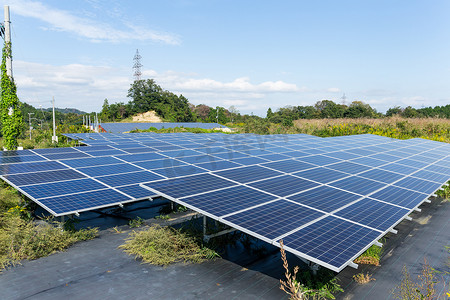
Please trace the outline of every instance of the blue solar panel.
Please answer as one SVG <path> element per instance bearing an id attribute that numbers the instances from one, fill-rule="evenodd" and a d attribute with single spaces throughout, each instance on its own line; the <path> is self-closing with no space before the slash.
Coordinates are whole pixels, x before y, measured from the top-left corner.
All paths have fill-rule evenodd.
<path id="1" fill-rule="evenodd" d="M 351 176 L 329 184 L 330 185 L 350 192 L 362 195 L 367 195 L 380 189 L 384 187 L 385 184 L 371 180 L 355 176 Z"/>
<path id="2" fill-rule="evenodd" d="M 421 179 L 411 177 L 407 177 L 395 183 L 396 186 L 409 189 L 427 194 L 430 194 L 440 188 L 441 184 Z"/>
<path id="3" fill-rule="evenodd" d="M 309 163 L 319 166 L 324 166 L 326 165 L 335 163 L 340 161 L 340 159 L 333 158 L 322 155 L 312 155 L 314 156 L 303 157 L 298 159 L 298 160 Z"/>
<path id="4" fill-rule="evenodd" d="M 181 166 L 186 166 L 187 164 L 178 160 L 177 160 L 170 158 L 164 158 L 166 159 L 151 160 L 133 163 L 133 164 L 144 168 L 150 170 L 158 169 L 163 168 L 171 168 Z"/>
<path id="5" fill-rule="evenodd" d="M 139 168 L 134 166 L 127 163 L 121 163 L 123 164 L 118 164 L 101 166 L 97 166 L 82 168 L 77 169 L 84 174 L 94 177 L 97 176 L 111 175 L 130 172 L 142 171 L 143 170 Z"/>
<path id="6" fill-rule="evenodd" d="M 116 157 L 120 159 L 129 162 L 135 162 L 140 161 L 153 160 L 166 158 L 166 157 L 160 154 L 156 153 L 145 153 L 143 154 L 135 154 L 121 155 Z"/>
<path id="7" fill-rule="evenodd" d="M 25 186 L 20 188 L 30 196 L 36 199 L 51 197 L 68 194 L 77 193 L 93 190 L 105 189 L 106 186 L 92 179 L 87 178 L 83 179 L 55 182 Z"/>
<path id="8" fill-rule="evenodd" d="M 110 189 L 103 190 L 69 195 L 42 199 L 38 201 L 43 205 L 47 207 L 51 207 L 51 211 L 56 215 L 60 214 L 64 214 L 70 212 L 80 212 L 97 208 L 101 207 L 105 207 L 109 205 L 114 204 L 130 201 L 130 198 L 121 193 Z"/>
<path id="9" fill-rule="evenodd" d="M 2 156 L 0 159 L 0 164 L 7 164 L 16 163 L 27 162 L 40 161 L 44 161 L 48 159 L 38 155 L 28 155 L 26 156 Z"/>
<path id="10" fill-rule="evenodd" d="M 102 156 L 110 156 L 115 155 L 126 154 L 126 152 L 120 150 L 112 149 L 110 150 L 105 150 L 87 151 L 83 151 L 86 153 L 90 155 L 95 157 Z"/>
<path id="11" fill-rule="evenodd" d="M 90 155 L 80 152 L 76 151 L 78 152 L 55 153 L 51 154 L 42 154 L 44 157 L 50 160 L 61 160 L 75 158 L 84 158 L 91 157 Z"/>
<path id="12" fill-rule="evenodd" d="M 224 220 L 229 222 L 236 226 L 249 230 L 265 238 L 272 240 L 295 229 L 324 215 L 323 213 L 308 208 L 285 200 L 279 200 L 242 212 L 224 218 Z"/>
<path id="13" fill-rule="evenodd" d="M 2 176 L 16 186 L 35 184 L 59 181 L 77 179 L 87 177 L 71 169 L 62 169 L 64 170 L 49 171 L 45 171 L 32 173 L 28 173 L 12 175 L 8 175 Z"/>
<path id="14" fill-rule="evenodd" d="M 58 162 L 52 161 L 45 161 L 41 162 L 35 162 L 16 164 L 10 164 L 0 165 L 0 175 L 12 174 L 25 173 L 30 173 L 42 171 L 55 170 L 62 169 L 66 169 L 67 167 L 63 165 Z"/>
<path id="15" fill-rule="evenodd" d="M 370 197 L 376 199 L 397 205 L 407 208 L 412 209 L 419 205 L 421 203 L 427 198 L 427 194 L 416 192 L 401 188 L 393 186 L 388 186 L 383 189 L 371 195 Z"/>
<path id="16" fill-rule="evenodd" d="M 122 174 L 97 177 L 96 179 L 112 187 L 114 187 L 133 184 L 151 181 L 160 179 L 164 178 L 156 174 L 145 171 L 141 171 L 137 172 L 127 173 Z"/>
<path id="17" fill-rule="evenodd" d="M 365 198 L 333 214 L 351 220 L 370 227 L 385 231 L 392 227 L 405 217 L 409 212 L 409 210 L 381 202 Z"/>
<path id="18" fill-rule="evenodd" d="M 326 166 L 328 168 L 343 172 L 349 173 L 350 174 L 354 174 L 370 170 L 370 167 L 365 166 L 350 162 L 344 161 L 345 162 L 341 162 L 334 164 Z"/>
<path id="19" fill-rule="evenodd" d="M 330 216 L 325 218 L 287 236 L 283 238 L 285 247 L 293 250 L 303 256 L 306 255 L 314 259 L 326 264 L 339 270 L 349 261 L 355 258 L 361 251 L 365 247 L 380 236 L 380 232 L 340 219 Z"/>
<path id="20" fill-rule="evenodd" d="M 181 178 L 172 179 L 144 184 L 148 187 L 152 189 L 157 190 L 162 194 L 169 195 L 175 198 L 181 198 L 190 195 L 227 187 L 230 187 L 234 185 L 233 183 L 227 180 L 208 174 L 198 174 L 200 175 L 189 176 Z"/>
<path id="21" fill-rule="evenodd" d="M 277 177 L 256 182 L 249 184 L 249 186 L 283 197 L 313 188 L 318 186 L 318 184 L 311 181 L 306 180 L 296 177 L 288 175 L 282 175 L 284 176 Z"/>
<path id="22" fill-rule="evenodd" d="M 307 179 L 319 182 L 324 184 L 327 183 L 340 179 L 342 179 L 349 176 L 348 174 L 330 169 L 327 169 L 322 167 L 318 167 L 318 168 L 311 169 L 295 173 L 293 173 L 293 175 L 301 177 Z"/>
<path id="23" fill-rule="evenodd" d="M 115 158 L 111 157 L 97 157 L 93 158 L 86 158 L 78 159 L 64 160 L 63 162 L 64 164 L 74 168 L 84 167 L 95 166 L 113 164 L 121 163 L 121 161 Z"/>
<path id="24" fill-rule="evenodd" d="M 241 158 L 231 159 L 231 161 L 239 164 L 246 165 L 251 165 L 267 162 L 269 161 L 258 157 L 243 157 Z M 219 155 L 214 155 L 217 156 Z"/>
<path id="25" fill-rule="evenodd" d="M 373 169 L 368 171 L 358 174 L 358 176 L 382 182 L 389 184 L 394 182 L 404 177 L 404 176 L 400 174 L 382 170 L 380 169 Z"/>
<path id="26" fill-rule="evenodd" d="M 245 183 L 276 176 L 280 175 L 283 173 L 258 166 L 247 166 L 245 167 L 221 171 L 216 172 L 215 174 L 241 183 Z"/>
<path id="27" fill-rule="evenodd" d="M 215 161 L 211 162 L 208 162 L 204 163 L 196 164 L 196 166 L 206 169 L 210 171 L 214 171 L 227 169 L 239 167 L 240 165 L 236 163 L 234 163 L 230 161 Z"/>
<path id="28" fill-rule="evenodd" d="M 116 189 L 134 198 L 139 199 L 145 199 L 155 195 L 156 194 L 151 192 L 147 189 L 143 188 L 138 184 L 135 184 L 126 186 L 120 187 Z"/>
<path id="29" fill-rule="evenodd" d="M 280 171 L 288 173 L 291 173 L 300 171 L 313 168 L 315 167 L 314 165 L 300 161 L 299 161 L 291 159 L 287 160 L 281 161 L 266 163 L 261 165 L 263 166 Z"/>
<path id="30" fill-rule="evenodd" d="M 182 199 L 182 202 L 189 206 L 194 207 L 199 210 L 218 217 L 224 216 L 230 213 L 238 211 L 276 199 L 277 198 L 244 186 L 236 186 L 230 188 L 199 195 L 187 197 Z M 218 197 L 222 200 L 217 201 Z"/>
<path id="31" fill-rule="evenodd" d="M 389 164 L 378 167 L 381 169 L 394 172 L 405 175 L 409 175 L 419 170 L 418 169 L 394 163 Z"/>
<path id="32" fill-rule="evenodd" d="M 360 196 L 340 190 L 335 189 L 327 186 L 320 186 L 320 187 L 298 194 L 288 197 L 288 199 L 292 200 L 301 204 L 305 205 L 327 212 L 331 212 L 361 198 Z"/>
<path id="33" fill-rule="evenodd" d="M 190 175 L 207 172 L 206 170 L 197 167 L 192 165 L 184 165 L 182 166 L 175 166 L 171 168 L 159 169 L 152 170 L 152 171 L 161 175 L 167 178 L 171 178 L 183 176 Z"/>
<path id="34" fill-rule="evenodd" d="M 10 152 L 2 153 L 2 177 L 52 213 L 61 215 L 143 199 L 159 194 L 264 240 L 275 244 L 278 238 L 289 239 L 296 235 L 310 237 L 311 242 L 289 244 L 287 250 L 337 271 L 345 267 L 356 254 L 360 253 L 427 198 L 427 196 L 450 178 L 449 147 L 442 143 L 417 139 L 403 141 L 370 135 L 349 136 L 322 138 L 305 135 L 275 135 L 261 136 L 250 134 L 235 135 L 178 133 L 170 134 L 141 133 L 137 134 L 76 134 L 71 136 L 93 146 Z M 328 224 L 330 228 L 320 227 L 321 223 Z M 80 155 L 85 158 L 69 158 Z M 322 235 L 329 230 L 330 236 Z"/>

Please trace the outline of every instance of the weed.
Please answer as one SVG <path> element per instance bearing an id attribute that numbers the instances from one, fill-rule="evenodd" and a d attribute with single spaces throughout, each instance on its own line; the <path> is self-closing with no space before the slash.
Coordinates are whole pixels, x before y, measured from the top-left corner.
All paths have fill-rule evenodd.
<path id="1" fill-rule="evenodd" d="M 195 238 L 171 227 L 162 227 L 158 225 L 154 225 L 144 230 L 138 231 L 134 231 L 130 234 L 125 243 L 119 247 L 129 254 L 142 259 L 143 263 L 147 263 L 164 266 L 176 262 L 192 262 L 196 263 L 201 262 L 206 259 L 211 259 L 218 256 L 214 251 L 198 245 Z"/>
<path id="2" fill-rule="evenodd" d="M 359 273 L 353 276 L 354 281 L 360 284 L 365 284 L 370 282 L 371 281 L 375 281 L 376 279 L 372 277 L 372 275 L 368 273 L 364 274 L 363 272 L 361 273 Z"/>
<path id="3" fill-rule="evenodd" d="M 85 240 L 94 238 L 97 233 L 97 229 L 84 229 L 76 231 L 69 231 L 61 230 L 62 224 L 58 222 L 50 222 L 38 225 L 30 220 L 24 220 L 19 216 L 14 214 L 4 213 L 0 218 L 0 270 L 12 265 L 17 264 L 20 260 L 27 259 L 34 259 L 48 255 L 54 252 L 63 250 L 77 241 Z"/>
<path id="4" fill-rule="evenodd" d="M 154 217 L 155 219 L 168 220 L 171 218 L 169 214 L 162 214 Z"/>
<path id="5" fill-rule="evenodd" d="M 360 264 L 368 264 L 372 265 L 379 266 L 380 257 L 382 252 L 382 247 L 376 246 L 377 245 L 373 245 L 367 249 L 364 253 L 354 260 L 355 263 Z"/>
<path id="6" fill-rule="evenodd" d="M 440 191 L 439 189 L 436 193 L 436 195 L 444 199 L 450 199 L 450 182 L 447 182 L 447 185 L 444 185 Z"/>
<path id="7" fill-rule="evenodd" d="M 342 292 L 343 290 L 337 282 L 333 272 L 321 268 L 316 275 L 313 275 L 311 271 L 305 271 L 301 273 L 298 273 L 300 267 L 296 266 L 292 274 L 290 273 L 285 251 L 283 247 L 284 245 L 282 240 L 280 240 L 280 250 L 285 272 L 286 281 L 280 280 L 280 288 L 289 295 L 291 300 L 316 299 L 335 299 L 333 294 L 337 292 Z"/>
<path id="8" fill-rule="evenodd" d="M 395 298 L 400 299 L 416 300 L 423 299 L 430 300 L 434 299 L 435 293 L 436 293 L 435 286 L 438 282 L 435 277 L 433 268 L 427 263 L 426 259 L 424 259 L 424 263 L 422 269 L 421 275 L 418 275 L 418 281 L 413 281 L 407 270 L 406 266 L 403 267 L 402 274 L 402 280 L 400 284 L 394 289 L 393 293 Z"/>
<path id="9" fill-rule="evenodd" d="M 128 225 L 129 225 L 130 228 L 137 228 L 141 226 L 145 223 L 145 220 L 141 218 L 139 216 L 134 219 L 130 220 Z"/>

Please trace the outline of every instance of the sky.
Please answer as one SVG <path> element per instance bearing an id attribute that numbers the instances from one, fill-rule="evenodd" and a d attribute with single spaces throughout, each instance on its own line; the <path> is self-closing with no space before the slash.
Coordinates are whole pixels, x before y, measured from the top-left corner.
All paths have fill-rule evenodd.
<path id="1" fill-rule="evenodd" d="M 0 0 L 1 4 L 10 6 L 12 36 L 13 72 L 20 100 L 36 107 L 50 107 L 53 96 L 57 107 L 77 108 L 87 112 L 100 111 L 105 98 L 111 103 L 130 101 L 127 92 L 134 80 L 133 59 L 137 49 L 142 57 L 142 79 L 154 79 L 163 89 L 186 96 L 193 105 L 203 104 L 228 108 L 233 105 L 241 113 L 265 116 L 269 106 L 273 110 L 286 106 L 311 105 L 325 99 L 347 104 L 357 100 L 367 103 L 381 113 L 394 106 L 432 107 L 450 104 L 450 0 L 423 1 L 419 0 L 318 1 L 288 0 L 283 1 L 249 0 L 71 0 L 34 1 L 30 0 Z"/>

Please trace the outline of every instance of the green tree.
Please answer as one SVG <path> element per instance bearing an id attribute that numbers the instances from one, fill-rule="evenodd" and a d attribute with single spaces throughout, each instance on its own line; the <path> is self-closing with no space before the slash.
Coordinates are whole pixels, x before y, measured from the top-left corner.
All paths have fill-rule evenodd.
<path id="1" fill-rule="evenodd" d="M 366 104 L 361 101 L 353 101 L 348 108 L 345 113 L 345 117 L 353 118 L 374 117 L 377 115 L 376 111 L 368 104 Z"/>
<path id="2" fill-rule="evenodd" d="M 266 119 L 269 120 L 273 117 L 274 114 L 273 113 L 271 108 L 269 107 L 266 114 Z"/>
<path id="3" fill-rule="evenodd" d="M 108 121 L 111 119 L 109 101 L 108 103 L 108 99 L 105 98 L 104 102 L 102 106 L 102 110 L 100 114 L 100 118 L 103 122 Z"/>
<path id="4" fill-rule="evenodd" d="M 17 139 L 21 133 L 24 125 L 21 111 L 20 110 L 21 104 L 17 96 L 16 90 L 16 86 L 11 77 L 7 75 L 6 66 L 6 61 L 7 57 L 11 57 L 11 43 L 5 43 L 2 54 L 1 73 L 1 108 L 0 106 L 1 113 L 2 133 L 4 141 L 4 146 L 9 150 L 15 150 L 18 145 Z"/>

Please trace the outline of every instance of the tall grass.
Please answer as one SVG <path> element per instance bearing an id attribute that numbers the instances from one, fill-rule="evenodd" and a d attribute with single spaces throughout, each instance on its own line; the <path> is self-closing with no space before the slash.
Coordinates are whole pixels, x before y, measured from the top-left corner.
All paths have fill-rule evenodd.
<path id="1" fill-rule="evenodd" d="M 299 133 L 304 133 L 323 137 L 362 134 L 372 134 L 400 139 L 421 138 L 444 142 L 450 142 L 450 120 L 437 118 L 402 118 L 394 115 L 394 117 L 375 119 L 350 119 L 346 118 L 338 119 L 303 119 L 294 121 L 294 125 Z"/>

